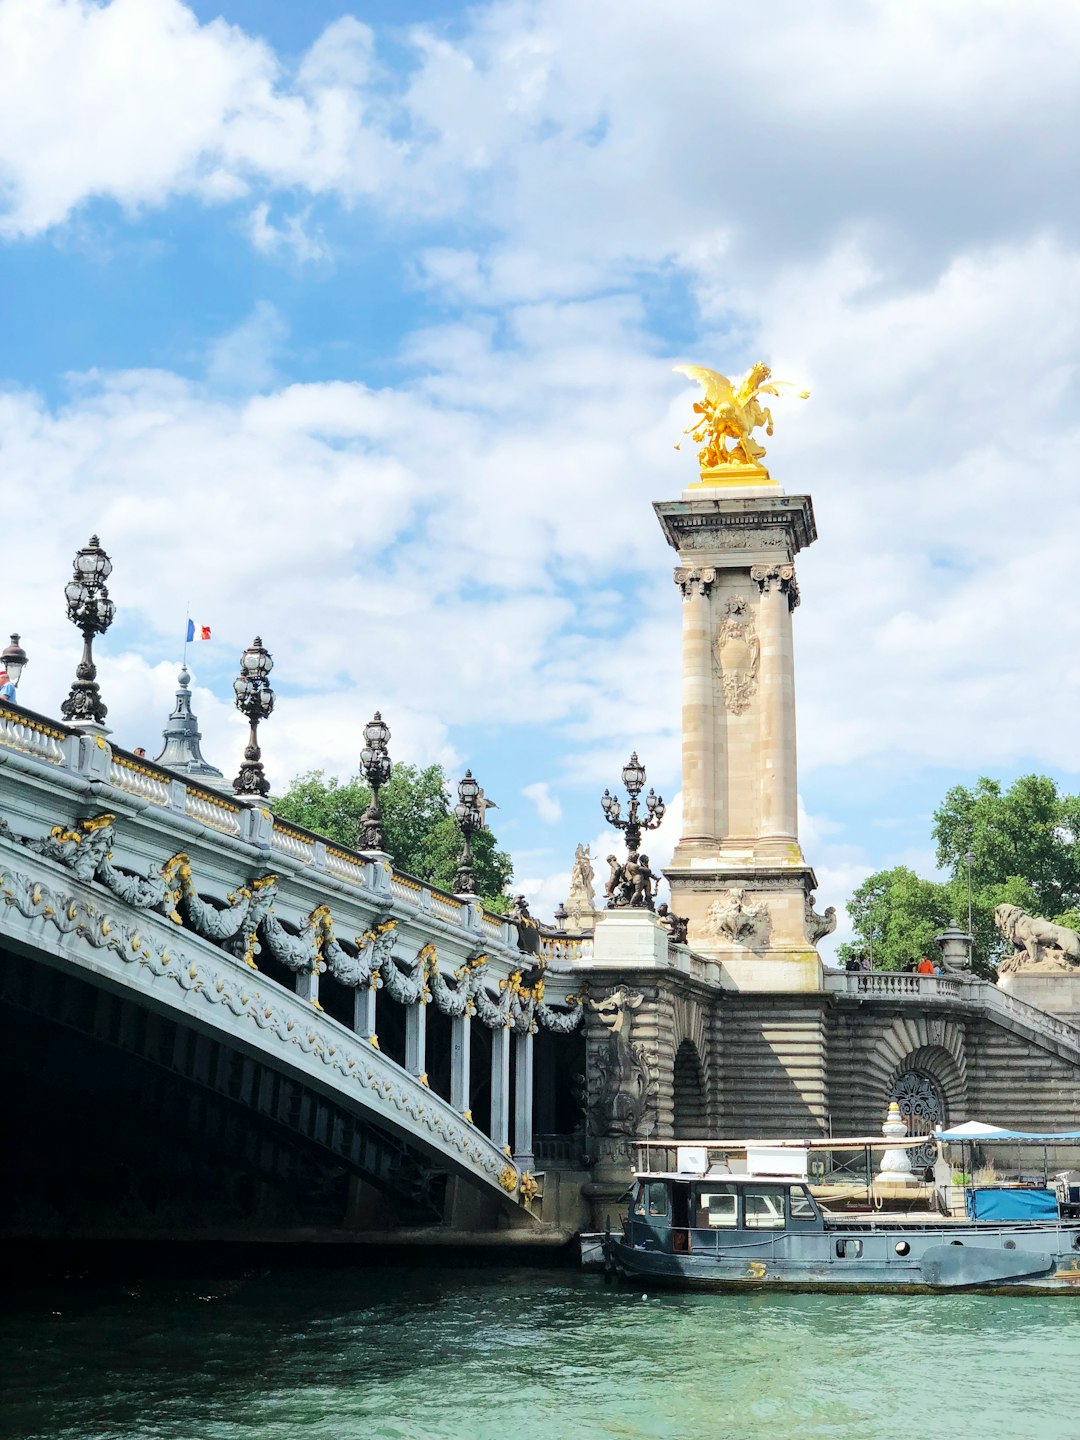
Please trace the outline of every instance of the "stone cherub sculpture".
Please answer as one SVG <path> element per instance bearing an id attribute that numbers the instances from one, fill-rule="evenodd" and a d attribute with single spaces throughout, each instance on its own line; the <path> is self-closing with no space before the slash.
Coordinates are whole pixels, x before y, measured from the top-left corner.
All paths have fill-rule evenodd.
<path id="1" fill-rule="evenodd" d="M 998 929 L 1015 949 L 998 966 L 999 973 L 1005 974 L 1023 970 L 1037 970 L 1047 973 L 1067 973 L 1080 967 L 1080 933 L 1031 915 L 1014 905 L 1002 903 L 995 907 L 994 919 Z"/>
<path id="2" fill-rule="evenodd" d="M 790 382 L 772 381 L 770 367 L 758 361 L 741 379 L 734 382 L 718 372 L 704 367 L 690 365 L 674 367 L 676 372 L 684 374 L 701 385 L 705 392 L 704 399 L 694 403 L 695 421 L 682 432 L 702 447 L 697 454 L 702 472 L 729 465 L 748 465 L 761 469 L 765 448 L 752 438 L 752 431 L 764 425 L 767 436 L 773 435 L 773 419 L 769 408 L 761 404 L 758 397 L 763 394 L 779 396 L 781 386 L 792 389 Z M 799 398 L 808 398 L 809 391 L 798 391 Z M 735 442 L 729 450 L 725 442 L 729 439 Z"/>
<path id="3" fill-rule="evenodd" d="M 604 888 L 609 908 L 654 908 L 654 898 L 662 877 L 651 870 L 648 854 L 632 852 L 624 863 L 613 854 L 606 857 L 610 868 L 609 880 Z"/>

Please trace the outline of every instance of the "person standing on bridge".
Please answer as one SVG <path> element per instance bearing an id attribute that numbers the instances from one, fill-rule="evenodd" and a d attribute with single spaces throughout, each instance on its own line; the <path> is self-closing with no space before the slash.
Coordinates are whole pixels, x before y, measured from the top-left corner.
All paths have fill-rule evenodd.
<path id="1" fill-rule="evenodd" d="M 10 704 L 16 704 L 16 688 L 14 684 L 11 680 L 6 669 L 0 667 L 0 701 Z"/>

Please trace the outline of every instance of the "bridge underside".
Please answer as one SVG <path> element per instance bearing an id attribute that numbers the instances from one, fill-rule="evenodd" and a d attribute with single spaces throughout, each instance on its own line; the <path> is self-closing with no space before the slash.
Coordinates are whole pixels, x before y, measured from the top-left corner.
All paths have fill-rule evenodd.
<path id="1" fill-rule="evenodd" d="M 5 1239 L 23 1236 L 269 1239 L 336 1236 L 398 1227 L 467 1224 L 496 1227 L 500 1205 L 401 1140 L 350 1112 L 297 1077 L 124 995 L 8 948 L 0 948 L 0 1019 L 6 1039 L 0 1057 L 0 1074 L 7 1099 L 0 1135 L 0 1179 L 5 1197 L 0 1232 Z"/>

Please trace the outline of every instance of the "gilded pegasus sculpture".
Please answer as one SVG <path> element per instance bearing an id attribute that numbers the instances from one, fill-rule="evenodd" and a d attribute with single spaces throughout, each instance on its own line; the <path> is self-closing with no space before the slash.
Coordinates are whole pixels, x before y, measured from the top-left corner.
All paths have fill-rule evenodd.
<path id="1" fill-rule="evenodd" d="M 682 432 L 701 446 L 697 456 L 702 473 L 733 465 L 746 465 L 765 470 L 761 462 L 766 448 L 753 439 L 752 431 L 763 426 L 768 437 L 773 434 L 772 412 L 758 400 L 761 395 L 779 396 L 780 388 L 795 388 L 790 382 L 772 380 L 770 367 L 759 361 L 740 380 L 733 382 L 721 373 L 704 367 L 688 365 L 674 367 L 675 372 L 683 374 L 701 385 L 705 393 L 702 401 L 694 401 L 695 420 Z M 799 398 L 808 398 L 809 391 L 798 391 Z M 734 442 L 729 449 L 726 443 L 729 439 Z M 681 438 L 675 449 L 681 449 Z"/>

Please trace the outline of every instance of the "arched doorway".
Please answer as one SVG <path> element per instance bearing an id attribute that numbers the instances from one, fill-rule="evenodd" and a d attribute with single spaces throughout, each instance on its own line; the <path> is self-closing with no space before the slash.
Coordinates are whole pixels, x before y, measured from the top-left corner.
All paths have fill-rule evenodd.
<path id="1" fill-rule="evenodd" d="M 912 1068 L 904 1070 L 896 1077 L 890 1099 L 896 1102 L 912 1136 L 931 1135 L 935 1129 L 945 1125 L 947 1118 L 944 1096 L 937 1080 L 926 1071 Z M 920 1170 L 934 1163 L 936 1156 L 936 1145 L 931 1141 L 912 1152 L 913 1169 Z"/>
<path id="2" fill-rule="evenodd" d="M 676 1052 L 673 1071 L 673 1130 L 675 1139 L 704 1139 L 708 1132 L 708 1117 L 699 1054 L 692 1041 L 683 1039 Z"/>

